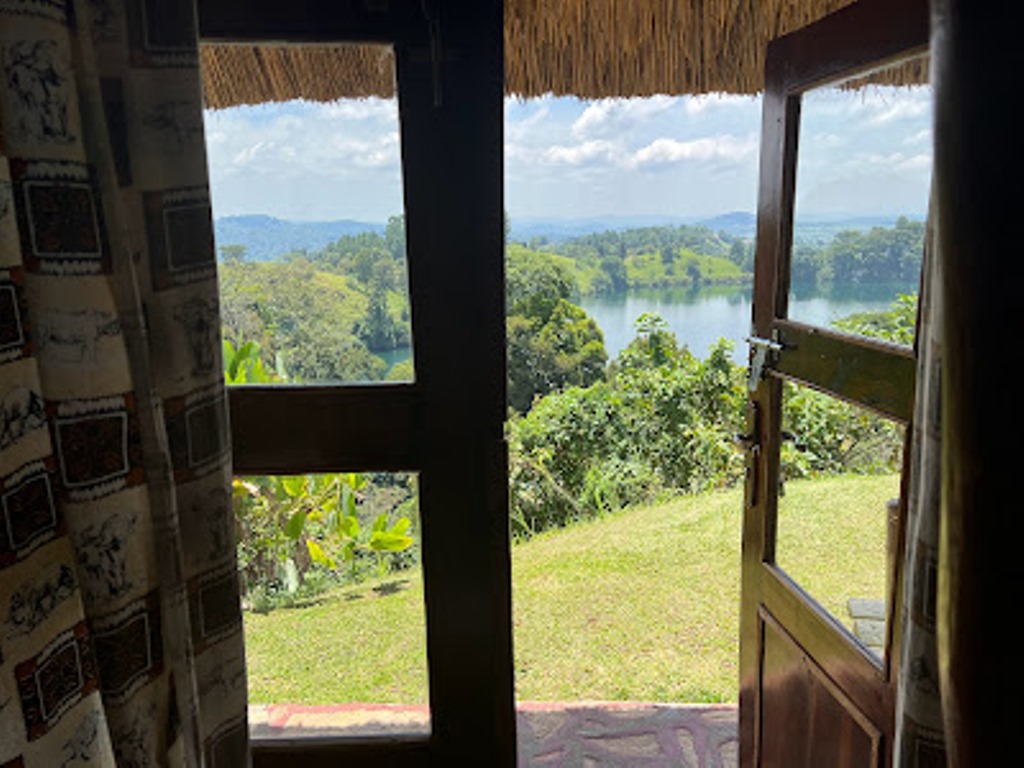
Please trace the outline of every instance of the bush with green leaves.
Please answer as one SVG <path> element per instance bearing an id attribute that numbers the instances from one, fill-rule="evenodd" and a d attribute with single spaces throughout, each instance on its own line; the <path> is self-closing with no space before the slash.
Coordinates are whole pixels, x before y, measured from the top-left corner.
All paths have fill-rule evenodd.
<path id="1" fill-rule="evenodd" d="M 523 536 L 675 492 L 701 490 L 734 482 L 742 475 L 742 463 L 732 446 L 732 436 L 741 426 L 745 400 L 742 371 L 730 361 L 730 344 L 723 339 L 702 362 L 680 345 L 661 318 L 647 314 L 638 320 L 638 336 L 614 362 L 609 377 L 588 387 L 570 387 L 538 399 L 527 414 L 509 420 L 511 515 L 514 535 Z"/>
<path id="2" fill-rule="evenodd" d="M 413 548 L 412 519 L 386 510 L 366 514 L 366 499 L 373 489 L 369 476 L 356 473 L 317 474 L 242 478 L 234 480 L 234 509 L 239 530 L 238 558 L 244 591 L 251 602 L 284 603 L 337 583 L 358 581 L 369 575 L 384 576 L 396 566 L 408 563 L 397 557 Z"/>
<path id="3" fill-rule="evenodd" d="M 586 387 L 572 387 L 540 397 L 525 415 L 512 417 L 508 424 L 511 520 L 514 534 L 520 537 L 672 493 L 696 492 L 739 482 L 744 474 L 744 454 L 736 449 L 733 437 L 745 429 L 746 390 L 744 370 L 731 361 L 729 342 L 721 339 L 702 361 L 681 346 L 662 318 L 648 313 L 637 320 L 637 337 L 610 366 L 607 379 Z M 902 427 L 869 411 L 805 387 L 785 383 L 782 427 L 790 438 L 782 444 L 782 479 L 852 473 L 877 473 L 899 471 L 904 440 Z M 852 317 L 840 325 L 843 329 L 899 343 L 912 341 L 917 298 L 901 295 L 888 311 Z"/>
<path id="4" fill-rule="evenodd" d="M 871 474 L 899 471 L 903 445 L 903 430 L 899 425 L 870 411 L 807 388 L 788 383 L 784 385 L 783 431 L 790 438 L 783 443 L 780 470 L 783 479 L 804 478 L 846 473 Z"/>

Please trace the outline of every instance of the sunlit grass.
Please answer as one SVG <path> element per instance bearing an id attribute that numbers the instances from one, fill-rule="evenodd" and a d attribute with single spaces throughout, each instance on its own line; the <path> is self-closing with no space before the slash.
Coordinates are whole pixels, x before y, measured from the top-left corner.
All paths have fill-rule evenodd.
<path id="1" fill-rule="evenodd" d="M 516 689 L 519 700 L 635 700 L 689 702 L 737 701 L 742 494 L 735 490 L 681 499 L 665 505 L 635 509 L 539 536 L 513 548 L 513 601 Z M 255 703 L 427 702 L 422 583 L 418 571 L 401 574 L 384 590 L 379 581 L 337 591 L 310 607 L 245 615 L 250 698 Z M 896 476 L 841 478 L 787 483 L 779 545 L 789 573 L 811 585 L 816 598 L 843 618 L 847 597 L 881 597 L 885 574 L 865 565 L 884 539 L 884 504 L 898 485 Z M 809 498 L 828 499 L 829 514 L 818 513 Z"/>
<path id="2" fill-rule="evenodd" d="M 866 478 L 854 476 L 839 477 L 822 482 L 804 481 L 786 483 L 784 496 L 780 498 L 776 558 L 779 565 L 823 607 L 843 624 L 852 628 L 852 622 L 847 609 L 847 599 L 852 598 L 883 599 L 886 595 L 886 502 L 899 496 L 899 475 Z"/>

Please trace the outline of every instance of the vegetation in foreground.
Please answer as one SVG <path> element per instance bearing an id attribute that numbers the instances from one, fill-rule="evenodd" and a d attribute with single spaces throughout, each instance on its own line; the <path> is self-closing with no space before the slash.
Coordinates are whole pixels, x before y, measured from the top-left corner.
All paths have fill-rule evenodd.
<path id="1" fill-rule="evenodd" d="M 639 507 L 539 535 L 513 547 L 513 606 L 516 692 L 519 700 L 636 700 L 678 702 L 736 702 L 737 685 L 741 491 L 732 489 L 679 498 L 667 504 Z M 246 613 L 245 624 L 251 701 L 320 704 L 344 702 L 426 703 L 427 691 L 422 581 L 417 568 L 330 591 L 304 605 L 265 614 Z M 783 566 L 840 620 L 845 620 L 845 601 L 850 597 L 881 597 L 884 593 L 885 501 L 898 491 L 898 474 L 790 481 L 787 485 L 779 545 Z M 814 504 L 825 497 L 830 505 Z"/>

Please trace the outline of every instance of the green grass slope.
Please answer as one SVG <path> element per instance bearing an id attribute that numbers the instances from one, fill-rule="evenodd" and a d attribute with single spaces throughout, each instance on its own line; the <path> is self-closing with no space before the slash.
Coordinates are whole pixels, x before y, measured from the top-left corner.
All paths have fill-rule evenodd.
<path id="1" fill-rule="evenodd" d="M 634 700 L 680 702 L 735 702 L 737 696 L 742 496 L 739 489 L 680 499 L 664 505 L 639 508 L 537 537 L 512 549 L 516 692 L 519 700 Z M 255 703 L 427 702 L 422 581 L 417 572 L 405 572 L 386 580 L 337 591 L 308 607 L 245 615 L 250 699 Z M 898 477 L 850 477 L 788 483 L 780 508 L 780 563 L 842 620 L 847 597 L 881 597 L 884 592 L 884 503 L 898 491 Z"/>

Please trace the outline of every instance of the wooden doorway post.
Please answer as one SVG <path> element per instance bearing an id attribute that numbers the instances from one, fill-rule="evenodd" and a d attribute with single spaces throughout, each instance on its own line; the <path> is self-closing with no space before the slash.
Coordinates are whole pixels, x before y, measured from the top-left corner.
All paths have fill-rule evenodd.
<path id="1" fill-rule="evenodd" d="M 1021 689 L 1018 641 L 1006 596 L 1019 593 L 1019 576 L 1014 567 L 1020 558 L 1020 457 L 1011 436 L 1016 430 L 1015 411 L 1020 395 L 1016 364 L 1019 306 L 1024 277 L 1020 221 L 1024 165 L 1019 121 L 1011 118 L 1024 62 L 1020 37 L 1022 13 L 1017 3 L 976 3 L 969 0 L 932 0 L 932 48 L 936 109 L 935 136 L 935 174 L 938 205 L 938 253 L 943 269 L 943 517 L 939 575 L 938 626 L 943 707 L 950 764 L 964 766 L 1008 764 L 1019 747 L 1012 742 Z"/>

